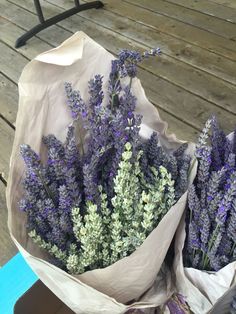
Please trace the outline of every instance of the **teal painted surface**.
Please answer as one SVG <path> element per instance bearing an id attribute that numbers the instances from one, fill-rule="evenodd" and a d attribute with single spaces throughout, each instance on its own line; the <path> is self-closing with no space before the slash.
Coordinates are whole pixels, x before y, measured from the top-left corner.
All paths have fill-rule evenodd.
<path id="1" fill-rule="evenodd" d="M 11 260 L 0 269 L 0 314 L 13 314 L 14 306 L 19 297 L 27 291 L 38 279 L 37 275 L 33 272 L 24 259 L 20 253 L 16 254 Z"/>

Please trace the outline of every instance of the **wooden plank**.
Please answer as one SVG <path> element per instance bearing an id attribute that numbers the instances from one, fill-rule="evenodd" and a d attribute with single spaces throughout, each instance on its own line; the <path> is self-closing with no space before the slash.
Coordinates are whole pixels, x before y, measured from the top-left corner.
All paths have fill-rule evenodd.
<path id="1" fill-rule="evenodd" d="M 157 105 L 159 109 L 160 107 L 167 111 L 173 115 L 178 119 L 180 119 L 189 124 L 197 128 L 197 129 L 201 129 L 205 121 L 208 117 L 210 113 L 216 111 L 215 107 L 211 104 L 175 86 L 164 80 L 156 79 L 157 78 L 149 73 L 143 80 L 142 74 L 140 77 L 143 83 L 146 91 L 149 96 L 150 85 L 153 85 L 152 98 L 153 103 Z M 120 41 L 120 36 L 114 35 L 112 32 L 103 34 L 101 32 L 96 35 L 96 31 L 94 39 L 107 48 L 113 52 L 117 52 L 118 48 L 125 47 L 133 47 L 130 44 Z M 218 111 L 217 112 L 221 119 L 223 123 L 223 127 L 228 131 L 232 126 L 233 129 L 234 125 L 233 120 L 231 115 L 225 111 Z M 77 27 L 76 20 L 75 16 L 72 22 L 68 20 L 70 24 L 74 25 L 75 29 Z M 188 110 L 182 110 L 184 104 L 188 104 Z M 89 35 L 93 33 L 95 29 L 91 26 Z M 154 96 L 155 91 L 163 91 L 161 95 L 157 93 L 155 97 Z M 149 83 L 145 85 L 148 77 L 150 77 L 148 81 Z M 178 102 L 172 101 L 176 99 L 180 100 Z M 225 118 L 222 117 L 227 117 L 227 124 Z M 155 60 L 152 62 L 156 62 Z M 153 66 L 155 63 L 151 65 Z"/>
<path id="2" fill-rule="evenodd" d="M 0 148 L 1 146 L 0 155 L 0 173 L 2 177 L 3 177 L 6 181 L 8 176 L 9 170 L 9 164 L 12 147 L 14 136 L 14 131 L 0 116 Z"/>
<path id="3" fill-rule="evenodd" d="M 131 4 L 119 1 L 111 0 L 106 0 L 107 6 L 104 8 L 118 15 L 128 17 L 133 20 L 148 26 L 150 26 L 157 31 L 160 32 L 171 35 L 171 36 L 187 42 L 196 45 L 233 60 L 236 60 L 236 43 L 220 36 L 208 32 L 197 28 L 179 21 L 174 20 L 165 16 L 149 11 Z M 53 0 L 54 4 L 55 3 L 66 5 L 67 1 L 65 0 Z M 84 16 L 88 14 L 93 14 L 89 11 L 85 12 L 81 12 L 80 15 Z M 96 21 L 96 17 L 102 13 L 97 13 L 94 17 Z M 119 26 L 123 29 L 123 25 Z"/>
<path id="4" fill-rule="evenodd" d="M 193 10 L 201 12 L 210 16 L 212 16 L 234 23 L 236 23 L 236 11 L 231 8 L 226 7 L 226 6 L 222 8 L 222 6 L 216 3 L 212 2 L 208 0 L 197 0 L 193 1 L 185 0 L 164 0 L 167 2 L 173 3 Z"/>
<path id="5" fill-rule="evenodd" d="M 184 41 L 180 38 L 177 39 L 167 34 L 157 31 L 155 26 L 156 21 L 155 16 L 152 20 L 152 12 L 149 12 L 134 6 L 134 10 L 139 11 L 134 14 L 131 12 L 130 5 L 126 9 L 128 10 L 123 10 L 124 3 L 116 2 L 113 7 L 112 5 L 105 6 L 106 10 L 98 10 L 95 15 L 91 11 L 85 12 L 81 12 L 80 15 L 93 22 L 95 22 L 102 26 L 115 31 L 120 34 L 132 39 L 146 44 L 152 46 L 160 45 L 164 53 L 172 57 L 185 62 L 210 73 L 216 76 L 235 84 L 236 80 L 235 74 L 236 68 L 235 62 L 229 60 L 216 54 L 218 44 L 217 42 L 217 47 L 214 47 L 214 52 L 210 52 L 205 49 L 195 46 Z M 48 0 L 51 2 L 64 8 L 69 8 L 68 2 L 64 0 Z M 138 23 L 130 23 L 130 18 Z M 115 14 L 109 11 L 114 10 Z M 236 58 L 236 53 L 234 53 L 234 58 Z M 47 6 L 47 10 L 51 9 Z M 130 17 L 128 19 L 124 17 Z"/>
<path id="6" fill-rule="evenodd" d="M 193 94 L 198 95 L 206 100 L 216 104 L 221 107 L 235 113 L 236 109 L 234 103 L 236 92 L 235 88 L 231 85 L 224 82 L 202 71 L 196 69 L 184 64 L 180 61 L 174 60 L 168 56 L 163 55 L 159 64 L 158 67 L 153 68 L 152 64 L 146 68 L 155 74 L 167 80 L 172 83 L 192 92 Z M 144 36 L 137 30 L 133 24 L 129 25 L 133 36 L 132 40 L 138 40 L 143 42 L 147 47 L 154 44 L 153 34 L 148 33 Z M 119 28 L 118 24 L 124 26 L 123 19 L 117 20 L 113 19 L 109 20 L 104 18 L 101 14 L 97 13 L 92 20 L 97 20 L 100 15 L 100 22 L 105 21 L 106 24 L 110 23 L 111 30 L 115 31 Z M 71 21 L 73 19 L 73 23 L 66 20 L 61 23 L 66 29 L 70 27 L 73 31 L 77 27 L 75 18 L 70 18 Z M 125 24 L 125 29 L 120 33 L 130 36 L 126 32 L 127 28 Z M 236 62 L 232 65 L 236 72 Z M 92 34 L 93 38 L 96 35 Z M 91 14 L 90 12 L 85 14 Z"/>
<path id="7" fill-rule="evenodd" d="M 224 6 L 231 8 L 232 8 L 236 9 L 236 4 L 235 0 L 208 0 L 210 1 L 221 5 Z M 223 7 L 222 10 L 224 9 Z"/>
<path id="8" fill-rule="evenodd" d="M 236 79 L 235 75 L 236 67 L 236 63 L 200 48 L 196 47 L 162 34 L 161 36 L 154 30 L 144 26 L 131 23 L 130 20 L 120 17 L 106 11 L 97 10 L 95 15 L 90 16 L 90 21 L 95 21 L 101 24 L 103 28 L 108 28 L 120 34 L 137 41 L 142 41 L 145 45 L 156 46 L 158 42 L 160 42 L 163 52 L 170 56 L 208 72 L 231 83 L 236 84 Z M 59 24 L 69 30 L 72 28 L 76 31 L 79 27 L 88 33 L 88 27 L 90 30 L 93 24 L 88 25 L 88 21 L 76 16 L 71 24 L 71 18 Z M 32 1 L 13 0 L 18 4 L 33 11 Z M 48 4 L 45 1 L 44 5 L 45 11 L 49 11 L 51 15 L 62 11 Z M 93 27 L 97 27 L 92 37 L 96 36 L 96 31 L 100 30 L 97 25 Z M 7 18 L 11 18 L 10 8 L 8 8 L 9 12 L 10 13 L 4 12 L 10 16 Z M 40 33 L 40 39 L 45 39 Z M 117 25 L 122 25 L 122 31 L 121 29 Z M 69 8 L 69 4 L 64 8 Z M 15 24 L 17 21 L 13 20 Z"/>
<path id="9" fill-rule="evenodd" d="M 184 23 L 195 27 L 201 29 L 205 30 L 229 39 L 234 39 L 236 35 L 236 25 L 220 19 L 216 18 L 213 16 L 208 16 L 200 12 L 192 10 L 188 8 L 171 3 L 161 0 L 126 0 L 125 2 L 134 4 L 135 6 L 139 6 L 146 9 Z"/>
<path id="10" fill-rule="evenodd" d="M 98 10 L 91 10 L 80 12 L 79 15 L 90 19 L 97 23 L 97 17 L 105 22 L 107 21 L 108 15 L 103 11 L 116 13 L 109 17 L 116 22 L 117 15 L 128 17 L 136 21 L 142 25 L 146 25 L 159 32 L 161 32 L 160 36 L 169 32 L 171 37 L 175 36 L 179 39 L 193 44 L 209 50 L 213 52 L 232 59 L 232 60 L 236 60 L 236 45 L 234 42 L 213 34 L 209 34 L 208 32 L 197 29 L 193 27 L 177 21 L 176 22 L 168 18 L 127 3 L 115 1 L 116 0 L 107 0 L 106 3 L 105 10 L 100 9 Z M 43 6 L 46 12 L 50 12 L 50 16 L 58 10 L 51 8 L 46 4 L 48 3 L 56 4 L 54 6 L 70 9 L 72 4 L 66 0 L 51 0 L 49 1 L 44 1 Z M 11 2 L 18 4 L 18 5 L 34 12 L 34 9 L 32 1 L 11 0 Z M 118 24 L 118 20 L 116 24 L 120 26 L 121 30 L 126 30 L 126 25 Z M 81 21 L 79 30 L 83 25 L 84 21 Z M 145 32 L 147 36 L 150 29 Z M 57 24 L 61 25 L 63 24 L 59 23 Z M 90 2 L 86 0 L 85 2 Z M 160 42 L 161 40 L 156 41 Z M 55 35 L 51 38 L 55 37 Z"/>
<path id="11" fill-rule="evenodd" d="M 204 102 L 201 98 L 191 95 L 190 96 L 188 92 L 184 92 L 176 86 L 174 86 L 168 82 L 160 79 L 158 77 L 152 76 L 148 73 L 144 71 L 140 70 L 140 77 L 144 88 L 147 92 L 147 94 L 152 103 L 154 99 L 158 106 L 162 108 L 186 123 L 194 127 L 198 130 L 202 128 L 207 119 L 213 114 L 217 116 L 220 123 L 223 128 L 226 132 L 231 132 L 235 128 L 236 120 L 236 114 L 231 114 L 226 111 L 214 106 L 208 102 Z"/>
<path id="12" fill-rule="evenodd" d="M 10 16 L 15 16 L 16 23 L 20 14 L 20 17 L 22 14 L 22 9 L 10 5 L 5 1 L 1 3 L 1 15 L 5 17 L 0 19 L 0 36 L 7 45 L 14 47 L 16 39 L 24 33 L 26 29 L 15 25 L 11 21 L 6 19 Z M 52 46 L 34 36 L 30 41 L 30 48 L 26 45 L 17 49 L 18 53 L 23 55 L 28 57 L 28 58 L 32 59 L 41 52 L 45 51 L 52 48 Z M 34 21 L 30 21 L 28 26 Z M 24 18 L 24 14 L 22 17 Z"/>
<path id="13" fill-rule="evenodd" d="M 10 122 L 12 124 L 15 122 L 17 109 L 18 97 L 18 93 L 17 86 L 3 75 L 0 72 L 0 115 Z"/>
<path id="14" fill-rule="evenodd" d="M 128 19 L 121 16 L 120 17 L 115 14 L 110 14 L 110 6 L 108 6 L 105 13 L 101 12 L 95 16 L 93 16 L 88 12 L 79 13 L 92 21 L 95 21 L 103 26 L 113 30 L 134 40 L 145 43 L 146 45 L 155 46 L 159 44 L 165 54 L 189 64 L 197 68 L 201 69 L 218 77 L 232 83 L 236 84 L 235 70 L 236 72 L 236 63 L 218 55 L 203 48 L 198 47 L 188 43 L 179 38 L 173 38 L 173 36 L 156 31 L 153 27 L 154 24 L 150 25 L 149 12 L 141 14 L 139 7 L 139 20 L 133 19 L 138 22 L 132 24 Z M 124 16 L 131 18 L 130 11 L 126 11 Z M 48 0 L 54 3 L 59 1 L 64 3 L 64 0 Z M 142 24 L 138 26 L 137 23 L 141 23 Z"/>
<path id="15" fill-rule="evenodd" d="M 25 33 L 25 30 L 28 30 L 35 26 L 38 22 L 38 19 L 34 9 L 32 0 L 29 2 L 33 10 L 34 14 L 29 14 L 30 12 L 25 9 L 23 9 L 5 0 L 0 0 L 1 10 L 1 16 L 10 21 L 14 23 L 22 29 L 20 36 Z M 43 39 L 40 37 L 43 42 L 52 46 L 56 46 L 54 39 L 57 39 L 56 42 L 62 42 L 68 38 L 68 32 L 63 30 L 62 28 L 59 28 L 55 25 L 54 25 L 40 32 L 43 36 Z M 39 43 L 39 41 L 35 40 L 38 36 L 36 36 L 28 41 L 29 43 L 33 42 L 33 46 L 31 52 L 33 58 L 35 56 L 41 52 L 49 49 L 49 47 L 42 43 Z M 30 48 L 27 45 L 17 50 L 21 52 L 26 50 Z"/>
<path id="16" fill-rule="evenodd" d="M 19 79 L 21 73 L 24 67 L 28 62 L 28 60 L 24 57 L 18 53 L 17 53 L 2 42 L 0 42 L 0 49 L 1 53 L 0 56 L 1 72 L 11 80 L 17 83 Z"/>
<path id="17" fill-rule="evenodd" d="M 158 107 L 158 111 L 162 120 L 167 122 L 168 124 L 168 134 L 174 133 L 177 137 L 179 139 L 192 142 L 196 142 L 197 139 L 199 135 L 199 131 L 198 131 L 185 123 L 177 119 L 173 116 L 163 110 L 159 108 Z M 152 98 L 150 97 L 149 98 L 152 102 Z"/>
<path id="18" fill-rule="evenodd" d="M 199 96 L 213 103 L 234 113 L 236 112 L 234 102 L 236 91 L 233 86 L 206 73 L 193 68 L 188 65 L 183 64 L 183 63 L 172 58 L 164 55 L 161 59 L 159 66 L 153 69 L 152 63 L 147 69 L 152 71 L 155 70 L 154 74 L 162 77 L 172 83 L 190 91 L 194 94 Z M 77 17 L 72 17 L 60 23 L 65 29 L 77 31 L 78 25 Z M 146 36 L 141 38 L 145 43 L 145 45 L 150 45 L 149 40 L 145 39 L 148 37 L 153 43 L 153 39 Z M 96 30 L 93 29 L 91 36 L 94 38 L 98 29 L 96 26 Z M 113 23 L 113 32 L 117 28 L 114 24 L 117 22 L 111 19 L 110 23 Z M 134 37 L 140 37 L 140 32 L 135 31 Z M 29 0 L 20 1 L 20 3 L 29 4 Z M 99 9 L 96 13 L 96 17 L 100 16 Z M 100 32 L 104 32 L 104 28 L 102 28 Z M 123 25 L 121 18 L 120 25 Z M 236 64 L 233 65 L 236 71 Z M 55 13 L 59 11 L 55 8 Z M 102 16 L 102 21 L 104 21 L 104 16 Z M 134 28 L 131 24 L 131 28 L 134 29 Z M 128 40 L 125 37 L 124 40 Z M 46 3 L 45 5 L 47 9 Z M 20 0 L 13 0 L 16 1 Z"/>
<path id="19" fill-rule="evenodd" d="M 178 120 L 178 119 L 164 111 L 160 108 L 158 108 L 160 115 L 168 122 L 170 127 L 170 131 L 168 132 L 174 132 L 181 138 L 194 141 L 196 139 L 196 135 L 198 131 L 192 127 L 184 124 L 184 122 Z M 17 93 L 16 89 L 16 85 L 13 84 L 8 90 L 8 95 L 9 100 L 13 99 Z M 6 163 L 5 161 L 1 169 L 3 169 L 5 173 L 4 177 L 7 178 L 8 172 L 8 168 L 6 167 Z M 3 75 L 2 78 L 6 87 L 10 82 Z M 12 114 L 12 115 L 11 119 L 14 120 L 16 113 L 16 109 Z M 5 54 L 9 54 L 8 53 L 7 49 L 11 49 L 9 47 L 5 47 Z M 152 95 L 152 100 L 155 100 L 155 96 L 153 92 Z M 147 75 L 144 78 L 145 82 L 147 80 L 147 76 L 150 76 L 146 74 Z M 142 75 L 145 75 L 145 71 L 144 70 Z M 151 79 L 152 81 L 152 74 L 149 80 Z M 9 131 L 8 127 L 7 125 L 7 130 Z M 5 140 L 5 135 L 4 138 Z"/>
<path id="20" fill-rule="evenodd" d="M 5 196 L 5 188 L 4 184 L 0 181 L 0 267 L 4 265 L 8 260 L 16 254 L 17 250 L 17 249 L 14 244 L 10 237 L 7 225 L 7 210 Z"/>

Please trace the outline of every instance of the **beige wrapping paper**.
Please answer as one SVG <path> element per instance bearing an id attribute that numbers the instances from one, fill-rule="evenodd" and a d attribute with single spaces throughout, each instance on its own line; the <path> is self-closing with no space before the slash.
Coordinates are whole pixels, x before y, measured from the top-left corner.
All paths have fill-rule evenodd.
<path id="1" fill-rule="evenodd" d="M 25 67 L 19 82 L 19 107 L 16 124 L 16 132 L 10 164 L 10 171 L 6 195 L 9 214 L 8 223 L 13 240 L 26 260 L 42 281 L 46 285 L 66 304 L 76 313 L 88 313 L 119 314 L 124 313 L 130 308 L 141 308 L 152 307 L 162 304 L 171 295 L 171 284 L 166 273 L 160 272 L 163 261 L 185 208 L 186 202 L 186 192 L 162 220 L 158 226 L 138 249 L 131 255 L 104 269 L 93 270 L 77 276 L 72 276 L 49 263 L 47 254 L 38 248 L 27 235 L 26 224 L 26 217 L 18 208 L 18 202 L 22 197 L 21 181 L 24 174 L 24 165 L 19 153 L 19 146 L 23 143 L 29 144 L 34 150 L 43 154 L 42 135 L 53 134 L 64 142 L 67 127 L 71 121 L 70 113 L 65 103 L 64 81 L 72 82 L 73 87 L 81 91 L 82 98 L 86 101 L 88 97 L 87 81 L 97 74 L 103 75 L 105 84 L 110 70 L 110 62 L 114 57 L 90 38 L 82 32 L 78 32 L 58 47 L 40 55 L 33 60 Z M 166 134 L 167 124 L 161 120 L 157 111 L 147 99 L 139 80 L 135 79 L 133 84 L 132 89 L 138 100 L 137 112 L 143 115 L 143 123 L 141 129 L 141 136 L 148 137 L 154 129 L 159 133 L 162 145 L 169 149 L 176 148 L 181 142 L 175 136 Z M 123 304 L 136 300 L 139 301 L 128 306 Z"/>
<path id="2" fill-rule="evenodd" d="M 184 296 L 194 314 L 204 314 L 208 313 L 221 314 L 228 314 L 230 310 L 230 305 L 232 301 L 232 295 L 236 296 L 236 262 L 233 262 L 216 272 L 211 272 L 203 271 L 192 268 L 183 267 L 183 258 L 182 253 L 186 236 L 185 227 L 185 217 L 183 216 L 177 231 L 175 241 L 175 251 L 174 270 L 176 278 L 176 290 Z M 232 133 L 227 138 L 232 139 Z"/>

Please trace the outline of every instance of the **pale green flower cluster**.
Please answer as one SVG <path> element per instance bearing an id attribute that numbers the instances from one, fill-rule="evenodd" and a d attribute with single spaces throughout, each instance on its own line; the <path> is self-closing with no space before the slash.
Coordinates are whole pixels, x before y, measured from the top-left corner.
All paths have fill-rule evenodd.
<path id="1" fill-rule="evenodd" d="M 46 250 L 52 255 L 56 257 L 56 258 L 64 263 L 65 263 L 67 259 L 67 255 L 55 245 L 51 245 L 51 244 L 45 241 L 37 234 L 35 230 L 31 230 L 28 235 L 31 237 L 34 242 L 34 243 L 38 244 L 40 248 L 42 248 Z"/>
<path id="2" fill-rule="evenodd" d="M 79 208 L 73 208 L 72 213 L 73 229 L 76 239 L 81 245 L 80 250 L 75 250 L 68 256 L 66 266 L 69 272 L 76 274 L 84 272 L 87 269 L 92 269 L 105 267 L 134 252 L 137 247 L 139 247 L 150 233 L 158 224 L 162 218 L 174 203 L 174 183 L 171 179 L 171 176 L 164 167 L 160 167 L 159 173 L 154 167 L 152 170 L 154 179 L 152 184 L 146 182 L 142 174 L 139 163 L 141 152 L 139 154 L 135 162 L 132 161 L 132 148 L 129 142 L 127 143 L 120 163 L 114 186 L 115 195 L 112 199 L 113 212 L 108 207 L 106 194 L 102 191 L 102 187 L 98 187 L 101 194 L 101 207 L 98 214 L 97 206 L 87 201 L 86 208 L 86 213 L 83 218 Z"/>
<path id="3" fill-rule="evenodd" d="M 72 244 L 66 254 L 56 246 L 46 242 L 32 230 L 29 235 L 40 247 L 45 249 L 51 254 L 61 261 L 69 272 L 75 274 L 83 273 L 85 271 L 108 266 L 122 258 L 129 255 L 137 249 L 156 226 L 174 203 L 175 195 L 174 186 L 174 182 L 166 169 L 161 166 L 157 172 L 156 168 L 151 168 L 153 178 L 152 183 L 148 183 L 144 177 L 140 167 L 140 159 L 142 152 L 141 150 L 135 160 L 133 153 L 131 143 L 126 143 L 119 166 L 117 174 L 114 180 L 114 196 L 111 200 L 112 206 L 108 206 L 107 196 L 100 185 L 99 190 L 101 198 L 101 203 L 99 208 L 88 200 L 82 214 L 81 209 L 76 207 L 72 209 L 71 215 L 73 226 L 73 231 L 77 244 Z"/>

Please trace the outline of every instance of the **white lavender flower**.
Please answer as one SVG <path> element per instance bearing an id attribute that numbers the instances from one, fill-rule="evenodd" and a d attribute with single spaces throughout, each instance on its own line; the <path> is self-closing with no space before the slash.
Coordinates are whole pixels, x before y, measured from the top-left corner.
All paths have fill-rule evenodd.
<path id="1" fill-rule="evenodd" d="M 38 235 L 37 234 L 35 230 L 33 230 L 28 233 L 28 234 L 36 244 L 38 244 L 40 248 L 42 248 L 46 250 L 52 255 L 65 264 L 66 264 L 67 258 L 67 257 L 66 253 L 61 250 L 54 244 L 49 243 L 45 241 Z"/>

